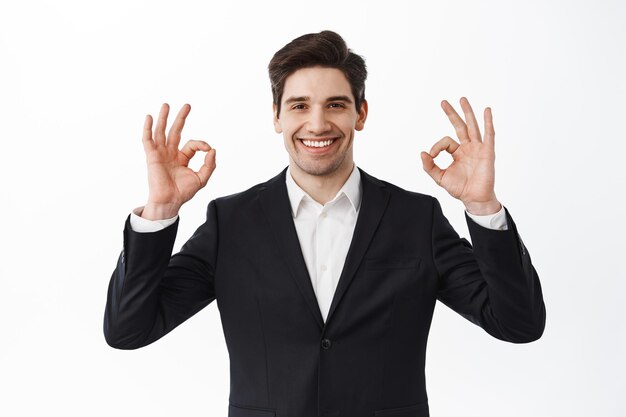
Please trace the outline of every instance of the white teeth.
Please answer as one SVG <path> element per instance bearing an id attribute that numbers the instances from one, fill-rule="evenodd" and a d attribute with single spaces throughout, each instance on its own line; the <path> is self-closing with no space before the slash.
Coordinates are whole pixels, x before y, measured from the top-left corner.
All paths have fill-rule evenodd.
<path id="1" fill-rule="evenodd" d="M 322 141 L 302 140 L 302 142 L 305 146 L 310 147 L 324 147 L 328 146 L 333 143 L 335 139 L 331 139 L 331 140 Z"/>

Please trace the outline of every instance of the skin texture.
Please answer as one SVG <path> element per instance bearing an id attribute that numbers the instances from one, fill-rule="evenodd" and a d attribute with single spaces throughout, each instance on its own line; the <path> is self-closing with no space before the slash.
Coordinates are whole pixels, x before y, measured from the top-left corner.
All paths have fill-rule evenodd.
<path id="1" fill-rule="evenodd" d="M 273 118 L 275 131 L 282 134 L 284 145 L 288 153 L 291 172 L 295 182 L 315 200 L 323 204 L 333 199 L 354 168 L 353 147 L 355 131 L 363 130 L 369 106 L 365 100 L 357 112 L 349 83 L 342 71 L 332 68 L 312 67 L 298 70 L 286 78 L 279 118 L 275 106 Z M 465 121 L 446 100 L 440 104 L 455 129 L 459 142 L 447 136 L 435 143 L 429 152 L 421 152 L 423 168 L 433 180 L 455 198 L 463 202 L 469 213 L 480 215 L 494 214 L 502 208 L 494 193 L 495 175 L 495 137 L 491 109 L 487 107 L 484 112 L 484 136 L 482 136 L 478 124 L 468 100 L 464 97 L 459 101 L 465 117 Z M 216 152 L 206 141 L 190 140 L 179 150 L 182 130 L 191 108 L 188 103 L 182 107 L 167 134 L 166 129 L 169 107 L 165 102 L 162 106 L 155 128 L 151 115 L 146 115 L 143 136 L 148 171 L 149 197 L 141 216 L 151 220 L 171 218 L 178 214 L 180 207 L 206 185 L 216 166 Z M 453 161 L 447 168 L 440 168 L 434 160 L 442 151 L 450 152 Z M 197 172 L 187 166 L 198 151 L 205 152 L 204 163 Z M 317 147 L 306 146 L 303 141 L 309 141 L 317 144 L 333 139 L 329 146 Z"/>

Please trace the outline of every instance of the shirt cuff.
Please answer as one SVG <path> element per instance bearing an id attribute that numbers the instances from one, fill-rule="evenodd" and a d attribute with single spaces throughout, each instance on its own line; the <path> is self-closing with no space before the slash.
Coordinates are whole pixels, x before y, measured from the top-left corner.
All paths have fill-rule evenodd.
<path id="1" fill-rule="evenodd" d="M 140 217 L 143 211 L 144 205 L 133 210 L 130 215 L 130 221 L 131 229 L 136 232 L 141 233 L 147 233 L 156 232 L 162 230 L 171 225 L 178 219 L 178 215 L 172 218 L 160 220 L 150 220 Z"/>
<path id="2" fill-rule="evenodd" d="M 508 230 L 508 226 L 504 206 L 502 206 L 500 211 L 496 213 L 488 215 L 474 215 L 470 213 L 466 210 L 467 216 L 471 218 L 474 222 L 483 227 L 488 229 L 495 230 Z"/>

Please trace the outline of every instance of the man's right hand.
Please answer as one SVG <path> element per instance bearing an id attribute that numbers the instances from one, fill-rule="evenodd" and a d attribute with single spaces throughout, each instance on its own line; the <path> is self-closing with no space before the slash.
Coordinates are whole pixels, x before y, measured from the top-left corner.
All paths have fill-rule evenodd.
<path id="1" fill-rule="evenodd" d="M 169 109 L 169 105 L 164 103 L 161 108 L 153 136 L 152 129 L 153 120 L 151 115 L 146 116 L 143 135 L 143 144 L 147 160 L 149 191 L 148 203 L 144 207 L 141 217 L 151 220 L 158 220 L 170 218 L 176 216 L 182 204 L 188 201 L 202 188 L 206 185 L 216 165 L 215 158 L 215 151 L 206 142 L 198 140 L 191 140 L 185 143 L 182 149 L 178 149 L 185 120 L 191 109 L 189 104 L 183 105 L 166 137 L 165 131 Z M 207 152 L 203 164 L 196 173 L 188 167 L 189 162 L 197 151 Z"/>

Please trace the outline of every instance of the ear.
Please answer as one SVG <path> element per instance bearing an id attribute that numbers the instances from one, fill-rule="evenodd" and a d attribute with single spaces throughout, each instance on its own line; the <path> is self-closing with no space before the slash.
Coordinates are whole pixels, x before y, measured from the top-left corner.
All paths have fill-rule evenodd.
<path id="1" fill-rule="evenodd" d="M 276 104 L 273 103 L 272 105 L 273 111 L 273 120 L 274 128 L 276 133 L 282 133 L 283 130 L 282 129 L 281 125 L 280 120 L 278 117 Z"/>
<path id="2" fill-rule="evenodd" d="M 368 110 L 368 104 L 366 100 L 364 99 L 361 104 L 361 108 L 359 112 L 357 120 L 355 126 L 355 130 L 360 131 L 364 128 L 364 125 L 367 118 Z"/>

